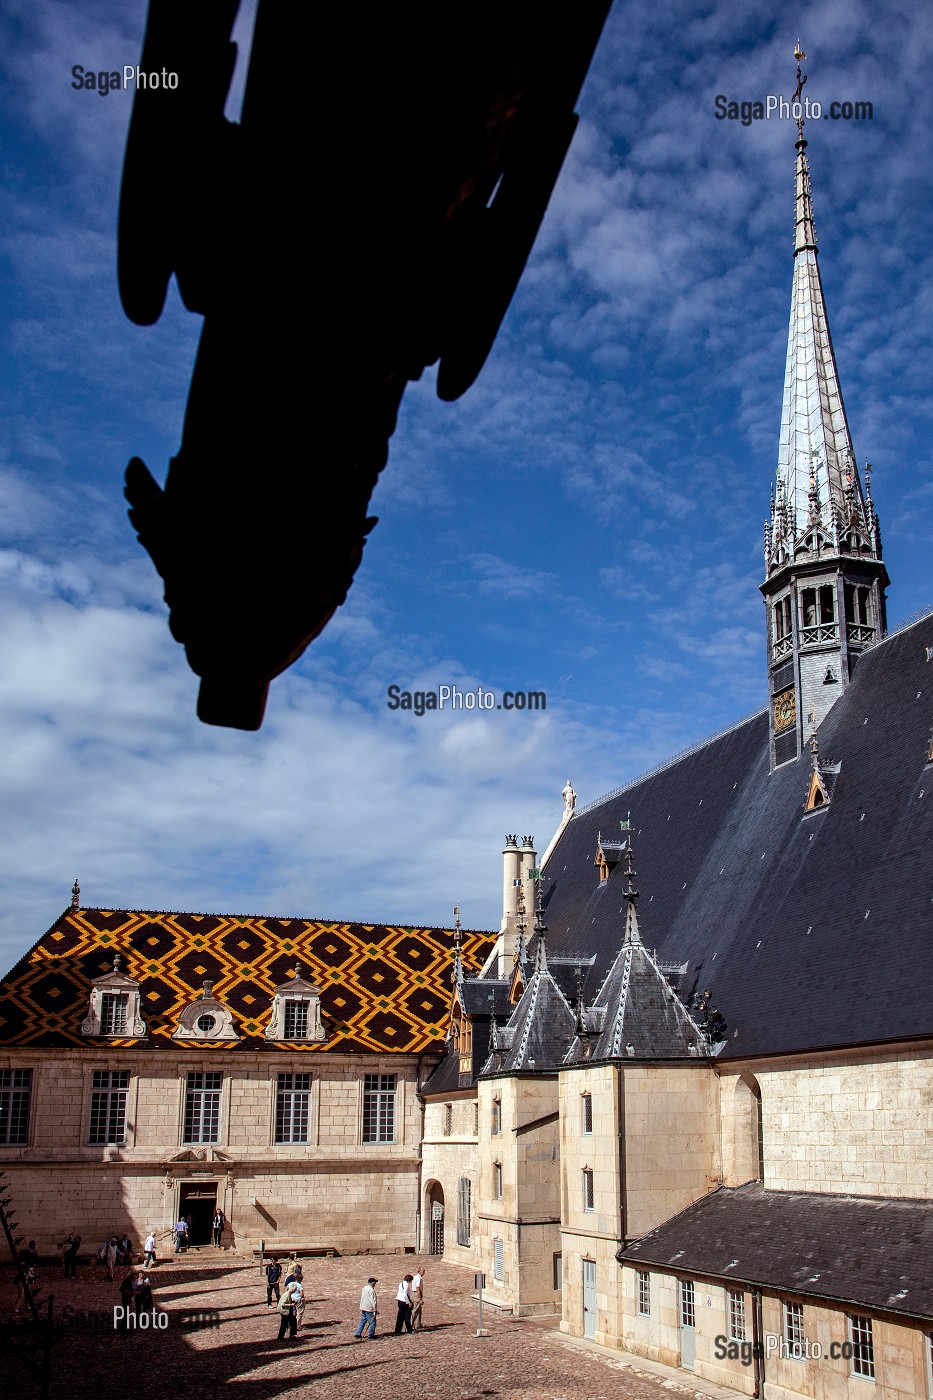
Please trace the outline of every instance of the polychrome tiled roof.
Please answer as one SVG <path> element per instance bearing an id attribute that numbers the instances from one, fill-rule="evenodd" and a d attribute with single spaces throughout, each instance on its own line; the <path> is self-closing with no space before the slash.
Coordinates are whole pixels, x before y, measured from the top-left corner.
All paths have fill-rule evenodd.
<path id="1" fill-rule="evenodd" d="M 121 1041 L 161 1049 L 170 1048 L 181 1011 L 198 995 L 205 980 L 213 982 L 212 994 L 231 1011 L 240 1042 L 184 1041 L 184 1050 L 199 1047 L 259 1050 L 283 1047 L 265 1039 L 275 987 L 288 981 L 300 960 L 307 978 L 320 987 L 325 1042 L 287 1048 L 306 1051 L 355 1050 L 417 1053 L 443 1044 L 450 998 L 453 934 L 451 930 L 267 917 L 80 908 L 67 910 L 0 983 L 0 1045 L 50 1047 L 117 1043 L 81 1036 L 81 1021 L 87 1015 L 90 983 L 111 970 L 115 953 L 122 954 L 121 971 L 140 982 L 140 1008 L 149 1033 L 146 1041 Z M 479 970 L 495 938 L 491 933 L 462 930 L 461 958 L 467 971 Z"/>

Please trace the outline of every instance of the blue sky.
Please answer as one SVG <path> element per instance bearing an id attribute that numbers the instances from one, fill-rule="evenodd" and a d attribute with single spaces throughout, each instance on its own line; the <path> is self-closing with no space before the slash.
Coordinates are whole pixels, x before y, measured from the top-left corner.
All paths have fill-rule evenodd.
<path id="1" fill-rule="evenodd" d="M 116 207 L 130 95 L 73 91 L 70 68 L 113 69 L 138 60 L 145 4 L 6 0 L 0 25 L 4 63 L 0 443 L 0 962 L 9 965 L 61 912 L 77 874 L 86 904 L 442 923 L 458 899 L 469 926 L 499 924 L 503 833 L 534 832 L 542 851 L 557 823 L 567 776 L 585 803 L 766 703 L 761 536 L 776 459 L 792 270 L 794 123 L 717 121 L 714 96 L 753 100 L 792 90 L 797 34 L 808 53 L 810 99 L 873 102 L 872 122 L 820 120 L 807 129 L 824 286 L 857 460 L 870 459 L 890 576 L 890 625 L 933 602 L 927 561 L 933 521 L 930 403 L 933 272 L 931 221 L 933 13 L 904 0 L 878 14 L 868 3 L 620 3 L 613 10 L 579 104 L 582 121 L 522 284 L 483 375 L 455 406 L 437 401 L 431 372 L 409 390 L 372 511 L 381 516 L 346 606 L 296 667 L 274 683 L 263 730 L 253 735 L 207 728 L 194 718 L 197 681 L 168 633 L 158 579 L 125 518 L 121 473 L 137 453 L 161 480 L 178 441 L 199 326 L 174 293 L 158 326 L 140 330 L 121 315 L 114 272 Z M 414 691 L 447 684 L 547 691 L 546 714 L 403 714 L 386 709 L 391 683 Z"/>

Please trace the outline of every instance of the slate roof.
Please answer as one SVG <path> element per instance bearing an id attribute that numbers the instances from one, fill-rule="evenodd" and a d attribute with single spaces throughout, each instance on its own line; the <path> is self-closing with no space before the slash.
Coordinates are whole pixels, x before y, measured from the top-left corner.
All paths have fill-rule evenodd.
<path id="1" fill-rule="evenodd" d="M 720 1188 L 617 1254 L 619 1260 L 642 1267 L 653 1265 L 688 1276 L 693 1274 L 822 1299 L 833 1299 L 869 1309 L 925 1318 L 933 1316 L 933 1202 L 770 1191 L 754 1183 L 738 1188 Z"/>
<path id="2" fill-rule="evenodd" d="M 820 753 L 827 764 L 841 764 L 829 804 L 808 816 L 803 812 L 811 773 L 810 752 L 768 774 L 768 714 L 763 712 L 667 766 L 577 813 L 565 828 L 545 867 L 543 880 L 550 949 L 596 953 L 596 981 L 604 977 L 618 951 L 624 877 L 620 865 L 602 882 L 592 864 L 599 832 L 615 831 L 631 810 L 646 942 L 666 962 L 690 964 L 679 985 L 684 1000 L 707 989 L 726 1022 L 724 1058 L 930 1036 L 933 1023 L 933 766 L 928 762 L 933 711 L 933 663 L 926 660 L 933 643 L 933 616 L 927 616 L 864 653 L 851 681 L 820 727 Z"/>
<path id="3" fill-rule="evenodd" d="M 282 1048 L 264 1038 L 275 988 L 292 978 L 297 960 L 304 964 L 307 978 L 321 988 L 321 1008 L 327 1041 L 287 1048 L 303 1052 L 359 1050 L 416 1053 L 429 1049 L 441 1050 L 447 1029 L 454 934 L 451 930 L 297 919 L 81 908 L 67 910 L 0 983 L 0 1045 L 55 1047 L 115 1043 L 81 1036 L 80 1023 L 87 1013 L 90 982 L 110 970 L 115 952 L 123 954 L 122 970 L 140 983 L 140 1006 L 149 1037 L 137 1043 L 161 1050 L 176 1048 L 171 1039 L 181 1012 L 201 990 L 204 979 L 213 981 L 213 995 L 232 1012 L 235 1029 L 242 1039 L 235 1043 L 202 1042 L 215 1049 L 260 1050 Z M 467 970 L 479 969 L 493 944 L 495 934 L 462 930 L 461 958 Z M 186 1053 L 200 1042 L 184 1041 Z"/>

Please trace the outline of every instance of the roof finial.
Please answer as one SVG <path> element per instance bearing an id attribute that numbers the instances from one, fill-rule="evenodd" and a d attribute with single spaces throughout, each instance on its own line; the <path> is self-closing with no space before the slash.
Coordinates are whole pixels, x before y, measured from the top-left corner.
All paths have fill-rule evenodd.
<path id="1" fill-rule="evenodd" d="M 454 936 L 454 952 L 452 974 L 452 981 L 455 986 L 460 986 L 463 981 L 463 970 L 461 956 L 461 916 L 458 903 L 453 910 L 455 923 Z"/>
<path id="2" fill-rule="evenodd" d="M 115 973 L 119 973 L 120 968 L 122 961 L 122 956 L 119 951 L 115 953 L 113 961 L 113 967 L 112 971 Z"/>
<path id="3" fill-rule="evenodd" d="M 304 979 L 304 965 L 300 960 L 295 963 L 294 974 L 295 980 L 300 981 Z"/>
<path id="4" fill-rule="evenodd" d="M 537 940 L 536 947 L 536 972 L 547 972 L 547 963 L 546 942 L 547 926 L 543 918 L 543 913 L 540 884 L 538 884 L 535 916 L 534 931 Z"/>
<path id="5" fill-rule="evenodd" d="M 636 907 L 639 894 L 634 884 L 636 873 L 634 866 L 634 855 L 630 839 L 626 851 L 626 862 L 624 872 L 627 882 L 623 894 L 627 904 L 624 944 L 640 944 Z"/>
<path id="6" fill-rule="evenodd" d="M 80 888 L 77 876 L 71 889 L 71 909 L 78 909 L 80 906 Z"/>

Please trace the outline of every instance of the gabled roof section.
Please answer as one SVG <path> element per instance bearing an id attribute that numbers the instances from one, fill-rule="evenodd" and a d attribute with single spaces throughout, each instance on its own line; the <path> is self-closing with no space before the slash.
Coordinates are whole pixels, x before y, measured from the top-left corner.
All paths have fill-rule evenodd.
<path id="1" fill-rule="evenodd" d="M 925 616 L 862 654 L 850 683 L 820 727 L 820 748 L 842 767 L 826 811 L 807 820 L 802 813 L 812 769 L 809 751 L 769 773 L 768 715 L 763 712 L 573 816 L 546 866 L 549 949 L 565 954 L 582 947 L 596 955 L 595 985 L 604 979 L 619 953 L 619 919 L 625 908 L 620 867 L 601 885 L 593 879 L 592 856 L 598 831 L 613 829 L 631 807 L 643 891 L 638 909 L 662 964 L 688 965 L 679 985 L 685 1003 L 708 989 L 726 1024 L 723 1059 L 933 1036 L 933 889 L 930 854 L 933 844 L 933 792 L 925 764 L 933 708 L 932 615 Z M 879 949 L 884 949 L 884 977 L 877 976 Z"/>
<path id="2" fill-rule="evenodd" d="M 720 1188 L 617 1254 L 619 1261 L 643 1267 L 648 1265 L 820 1299 L 831 1299 L 872 1309 L 928 1319 L 933 1313 L 933 1202 L 771 1191 L 754 1182 L 739 1188 Z"/>
<path id="3" fill-rule="evenodd" d="M 354 1050 L 417 1053 L 442 1046 L 447 1024 L 453 930 L 297 919 L 80 908 L 68 909 L 0 983 L 0 1046 L 63 1046 L 99 1043 L 81 1035 L 81 1023 L 87 1012 L 91 982 L 111 970 L 115 953 L 122 954 L 124 970 L 140 984 L 140 1009 L 148 1030 L 147 1040 L 121 1042 L 170 1049 L 180 1015 L 209 979 L 214 996 L 231 1011 L 239 1040 L 229 1051 L 277 1049 L 283 1043 L 264 1040 L 276 989 L 287 983 L 300 959 L 313 986 L 319 987 L 326 1041 L 317 1044 L 287 1043 L 297 1053 Z M 478 969 L 493 943 L 494 934 L 461 930 L 461 959 L 468 970 Z"/>
<path id="4" fill-rule="evenodd" d="M 655 958 L 642 943 L 638 921 L 633 850 L 630 843 L 625 846 L 625 921 L 622 945 L 596 997 L 594 1007 L 595 1015 L 588 1018 L 579 1010 L 576 1036 L 565 1060 L 622 1058 L 629 1059 L 684 1058 L 708 1055 L 707 1040 L 663 974 Z M 598 1035 L 590 1034 L 591 1026 L 599 1025 Z"/>
<path id="5" fill-rule="evenodd" d="M 568 1001 L 548 967 L 546 945 L 546 928 L 539 916 L 535 927 L 536 939 L 535 967 L 527 986 L 506 1025 L 500 1028 L 494 1025 L 490 1048 L 493 1052 L 484 1066 L 484 1073 L 493 1071 L 503 1073 L 555 1069 L 563 1058 L 574 1035 L 575 1017 Z"/>

